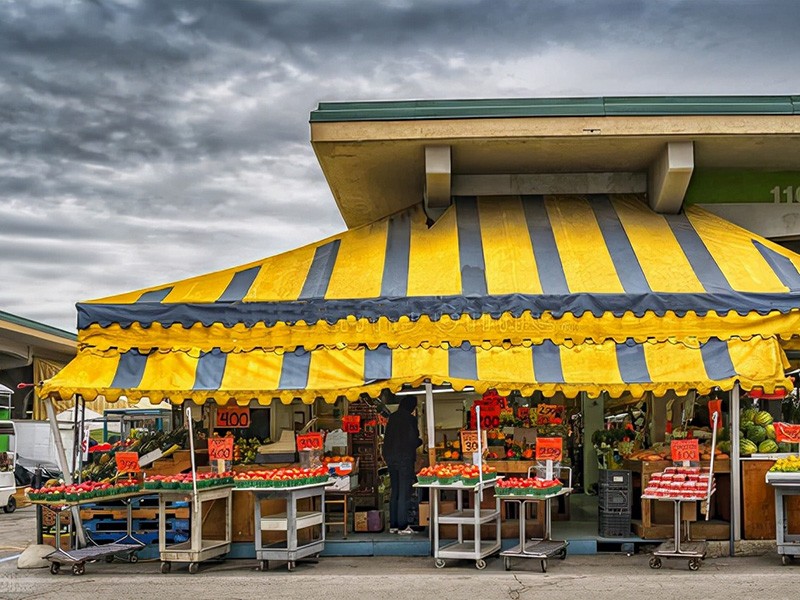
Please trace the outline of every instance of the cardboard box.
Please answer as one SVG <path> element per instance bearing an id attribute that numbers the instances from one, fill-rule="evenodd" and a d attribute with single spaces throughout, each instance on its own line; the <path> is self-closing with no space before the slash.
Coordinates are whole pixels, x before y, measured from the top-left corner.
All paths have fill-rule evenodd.
<path id="1" fill-rule="evenodd" d="M 326 491 L 350 491 L 356 489 L 358 485 L 358 474 L 352 474 L 348 476 L 333 477 L 333 482 L 330 486 L 326 487 Z"/>
<path id="2" fill-rule="evenodd" d="M 418 515 L 419 526 L 430 526 L 430 506 L 429 502 L 419 502 Z"/>

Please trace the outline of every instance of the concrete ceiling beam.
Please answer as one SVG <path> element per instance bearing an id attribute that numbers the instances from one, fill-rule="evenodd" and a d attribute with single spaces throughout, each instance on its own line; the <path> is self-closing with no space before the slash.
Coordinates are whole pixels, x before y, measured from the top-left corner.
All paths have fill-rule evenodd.
<path id="1" fill-rule="evenodd" d="M 648 176 L 648 201 L 652 209 L 657 212 L 674 214 L 680 211 L 694 168 L 694 147 L 693 142 L 668 142 L 659 156 L 650 166 Z"/>

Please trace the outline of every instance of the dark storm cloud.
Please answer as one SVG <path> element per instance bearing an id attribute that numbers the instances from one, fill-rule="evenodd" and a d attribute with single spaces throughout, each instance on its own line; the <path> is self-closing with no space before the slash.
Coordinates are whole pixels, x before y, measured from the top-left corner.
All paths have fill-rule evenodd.
<path id="1" fill-rule="evenodd" d="M 796 92 L 798 9 L 794 1 L 554 1 L 468 0 L 216 1 L 185 0 L 119 1 L 20 0 L 0 2 L 0 275 L 0 309 L 70 329 L 74 321 L 74 302 L 170 281 L 255 260 L 329 235 L 344 227 L 308 142 L 308 114 L 320 100 L 586 95 L 741 93 L 759 94 Z"/>

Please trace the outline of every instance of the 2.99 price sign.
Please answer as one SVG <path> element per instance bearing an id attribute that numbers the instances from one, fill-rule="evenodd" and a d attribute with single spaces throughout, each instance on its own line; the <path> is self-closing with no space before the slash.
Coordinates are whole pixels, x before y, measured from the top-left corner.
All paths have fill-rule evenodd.
<path id="1" fill-rule="evenodd" d="M 686 461 L 695 462 L 699 461 L 699 442 L 697 438 L 672 440 L 671 445 L 671 455 L 673 462 L 682 462 Z"/>
<path id="2" fill-rule="evenodd" d="M 217 428 L 246 428 L 250 426 L 250 411 L 249 407 L 230 406 L 226 406 L 217 408 L 216 425 Z"/>
<path id="3" fill-rule="evenodd" d="M 223 437 L 221 438 L 212 438 L 208 439 L 209 460 L 214 461 L 216 460 L 231 461 L 233 457 L 233 449 L 234 441 L 233 437 Z"/>
<path id="4" fill-rule="evenodd" d="M 115 455 L 117 470 L 119 474 L 132 473 L 138 473 L 142 471 L 139 463 L 139 455 L 135 452 L 117 452 Z"/>

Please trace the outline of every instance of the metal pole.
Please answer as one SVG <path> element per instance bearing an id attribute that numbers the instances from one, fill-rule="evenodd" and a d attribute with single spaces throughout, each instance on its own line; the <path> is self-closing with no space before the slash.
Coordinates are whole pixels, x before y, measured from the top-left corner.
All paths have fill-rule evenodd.
<path id="1" fill-rule="evenodd" d="M 429 463 L 432 466 L 435 462 L 435 419 L 433 403 L 433 398 L 432 385 L 430 381 L 424 382 L 425 396 L 425 410 L 427 430 L 428 445 Z"/>
<path id="2" fill-rule="evenodd" d="M 197 496 L 197 487 L 196 472 L 195 453 L 193 431 L 193 423 L 191 413 L 191 406 L 186 406 L 186 416 L 188 420 L 188 425 L 190 445 L 190 456 L 192 472 L 193 498 L 193 508 L 196 513 L 199 509 L 199 504 Z"/>
<path id="3" fill-rule="evenodd" d="M 730 415 L 731 461 L 731 523 L 730 556 L 735 554 L 735 542 L 741 540 L 741 521 L 740 517 L 741 507 L 741 484 L 740 437 L 739 433 L 740 417 L 740 388 L 737 382 L 731 390 L 729 411 Z"/>
<path id="4" fill-rule="evenodd" d="M 45 405 L 56 449 L 57 457 L 64 481 L 67 485 L 71 485 L 73 481 L 72 475 L 68 466 L 64 447 L 59 430 L 55 412 L 54 403 L 52 399 L 49 398 L 45 400 Z M 77 507 L 73 507 L 71 510 L 79 545 L 86 546 L 86 540 L 80 517 L 80 513 Z M 57 527 L 56 535 L 60 535 L 60 531 Z"/>

